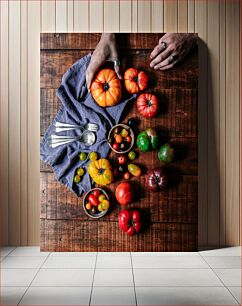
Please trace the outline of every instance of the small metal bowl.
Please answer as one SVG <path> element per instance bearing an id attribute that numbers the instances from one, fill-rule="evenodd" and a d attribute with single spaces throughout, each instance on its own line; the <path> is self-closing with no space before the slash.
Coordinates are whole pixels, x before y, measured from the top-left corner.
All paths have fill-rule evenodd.
<path id="1" fill-rule="evenodd" d="M 98 219 L 102 217 L 107 214 L 107 213 L 109 209 L 107 209 L 101 212 L 98 212 L 95 214 L 90 211 L 87 210 L 85 206 L 88 202 L 88 200 L 87 199 L 90 194 L 91 193 L 95 190 L 98 190 L 106 196 L 107 200 L 111 200 L 110 199 L 108 195 L 103 189 L 99 188 L 93 188 L 89 190 L 85 195 L 83 199 L 83 208 L 85 213 L 90 217 L 94 219 Z"/>
<path id="2" fill-rule="evenodd" d="M 130 151 L 132 148 L 134 144 L 135 138 L 133 131 L 130 127 L 124 124 L 118 124 L 114 126 L 110 129 L 108 136 L 108 143 L 110 147 L 115 153 L 120 154 L 124 154 Z M 130 146 L 127 150 L 123 151 L 119 151 L 115 150 L 112 146 L 111 139 L 112 141 L 112 136 L 113 130 L 117 127 L 124 128 L 130 132 L 130 135 L 132 140 L 131 141 Z"/>

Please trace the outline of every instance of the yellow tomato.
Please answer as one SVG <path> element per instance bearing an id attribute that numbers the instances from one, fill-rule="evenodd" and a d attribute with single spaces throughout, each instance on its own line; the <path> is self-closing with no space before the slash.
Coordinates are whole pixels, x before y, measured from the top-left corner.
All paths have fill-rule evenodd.
<path id="1" fill-rule="evenodd" d="M 95 152 L 91 152 L 89 155 L 89 159 L 92 161 L 93 161 L 97 160 L 98 156 L 99 155 Z"/>
<path id="2" fill-rule="evenodd" d="M 103 200 L 102 204 L 101 202 L 102 208 L 104 210 L 109 209 L 110 205 L 110 202 L 107 200 Z"/>
<path id="3" fill-rule="evenodd" d="M 88 172 L 96 184 L 103 185 L 107 185 L 113 182 L 113 175 L 111 163 L 106 159 L 103 158 L 98 160 L 90 162 L 90 163 L 88 166 Z"/>
<path id="4" fill-rule="evenodd" d="M 104 199 L 105 201 L 106 197 L 104 194 L 100 195 L 98 198 L 99 202 L 103 202 Z"/>

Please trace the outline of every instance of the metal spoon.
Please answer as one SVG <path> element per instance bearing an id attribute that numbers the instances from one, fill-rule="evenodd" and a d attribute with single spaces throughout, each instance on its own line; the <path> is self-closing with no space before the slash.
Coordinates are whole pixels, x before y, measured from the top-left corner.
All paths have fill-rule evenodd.
<path id="1" fill-rule="evenodd" d="M 58 147 L 58 146 L 74 142 L 79 140 L 86 146 L 90 146 L 94 144 L 96 140 L 96 136 L 94 132 L 88 131 L 84 131 L 82 135 L 77 137 L 72 137 L 56 135 L 51 135 L 50 144 L 51 147 L 54 148 Z"/>

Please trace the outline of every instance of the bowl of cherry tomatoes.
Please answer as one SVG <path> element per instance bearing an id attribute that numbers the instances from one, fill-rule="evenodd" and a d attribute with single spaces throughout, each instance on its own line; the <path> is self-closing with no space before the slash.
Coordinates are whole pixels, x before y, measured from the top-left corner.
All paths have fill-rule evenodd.
<path id="1" fill-rule="evenodd" d="M 110 207 L 110 199 L 108 195 L 103 189 L 99 188 L 94 188 L 89 190 L 85 195 L 83 199 L 83 208 L 86 214 L 90 217 L 96 219 L 103 217 L 108 211 Z"/>
<path id="2" fill-rule="evenodd" d="M 116 153 L 120 154 L 124 154 L 130 151 L 134 144 L 135 137 L 134 136 L 133 130 L 128 126 L 124 124 L 118 124 L 114 126 L 113 126 L 108 135 L 108 142 L 111 149 Z"/>

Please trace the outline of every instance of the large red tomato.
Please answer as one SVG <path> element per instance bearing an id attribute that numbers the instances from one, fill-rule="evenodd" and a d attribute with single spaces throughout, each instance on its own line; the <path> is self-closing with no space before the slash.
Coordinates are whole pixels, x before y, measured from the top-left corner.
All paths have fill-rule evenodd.
<path id="1" fill-rule="evenodd" d="M 130 236 L 131 236 L 139 232 L 140 232 L 141 228 L 142 228 L 141 215 L 140 211 L 136 210 L 131 210 L 125 209 L 120 212 L 118 220 L 119 220 L 119 226 L 121 229 L 123 231 L 129 235 Z"/>
<path id="2" fill-rule="evenodd" d="M 138 70 L 134 68 L 130 68 L 126 70 L 124 76 L 124 83 L 127 91 L 132 94 L 137 93 L 147 88 L 148 84 L 148 77 L 146 73 L 142 71 L 138 71 Z"/>
<path id="3" fill-rule="evenodd" d="M 140 95 L 137 100 L 137 108 L 140 114 L 147 118 L 152 118 L 156 116 L 159 110 L 159 101 L 157 97 L 155 95 L 147 93 L 144 93 Z"/>
<path id="4" fill-rule="evenodd" d="M 117 201 L 122 205 L 126 205 L 132 202 L 133 194 L 132 189 L 132 185 L 128 182 L 122 182 L 117 186 L 115 194 Z"/>

